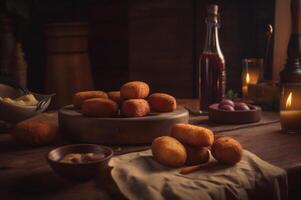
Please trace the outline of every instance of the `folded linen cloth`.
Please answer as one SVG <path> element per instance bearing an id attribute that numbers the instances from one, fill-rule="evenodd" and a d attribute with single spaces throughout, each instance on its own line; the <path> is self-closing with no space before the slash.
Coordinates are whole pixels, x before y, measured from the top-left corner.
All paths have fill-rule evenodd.
<path id="1" fill-rule="evenodd" d="M 201 169 L 192 173 L 185 175 L 180 174 L 178 169 L 169 168 L 162 165 L 153 160 L 150 149 L 146 151 L 131 153 L 112 158 L 109 164 L 113 169 L 111 173 L 113 178 L 121 192 L 130 200 L 161 200 L 165 199 L 180 200 L 230 200 L 235 199 L 243 200 L 247 199 L 266 200 L 286 200 L 288 191 L 287 184 L 287 176 L 285 171 L 262 160 L 255 155 L 248 151 L 244 150 L 243 154 L 243 158 L 239 163 L 234 166 L 228 166 L 220 164 L 215 165 L 209 168 Z M 215 162 L 212 156 L 209 162 Z"/>

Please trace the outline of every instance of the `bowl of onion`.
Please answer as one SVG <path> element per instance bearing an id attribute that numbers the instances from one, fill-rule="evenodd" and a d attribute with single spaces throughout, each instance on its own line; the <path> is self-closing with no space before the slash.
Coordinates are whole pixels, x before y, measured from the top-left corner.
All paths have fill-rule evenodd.
<path id="1" fill-rule="evenodd" d="M 230 124 L 237 124 L 252 123 L 257 122 L 261 120 L 261 108 L 258 106 L 253 105 L 242 102 L 235 102 L 231 100 L 227 99 L 223 99 L 221 102 L 214 104 L 210 105 L 209 108 L 209 120 L 214 122 Z"/>

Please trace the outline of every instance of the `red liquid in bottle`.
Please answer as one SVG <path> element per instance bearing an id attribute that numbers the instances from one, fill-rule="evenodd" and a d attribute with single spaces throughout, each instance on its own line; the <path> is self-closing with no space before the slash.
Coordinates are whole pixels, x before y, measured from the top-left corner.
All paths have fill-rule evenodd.
<path id="1" fill-rule="evenodd" d="M 219 43 L 218 31 L 219 25 L 218 6 L 214 5 L 210 5 L 208 8 L 208 14 L 206 19 L 207 29 L 205 44 L 204 50 L 200 57 L 199 62 L 199 71 L 200 103 L 200 110 L 206 112 L 211 104 L 216 103 L 220 101 L 224 98 L 225 94 L 226 79 L 225 70 L 225 62 L 224 57 L 221 51 Z"/>
<path id="2" fill-rule="evenodd" d="M 208 111 L 208 108 L 211 104 L 216 103 L 220 101 L 224 98 L 225 92 L 225 63 L 223 58 L 217 53 L 208 53 L 204 52 L 201 56 L 199 61 L 200 69 L 200 75 L 199 79 L 200 83 L 200 110 L 204 111 Z"/>

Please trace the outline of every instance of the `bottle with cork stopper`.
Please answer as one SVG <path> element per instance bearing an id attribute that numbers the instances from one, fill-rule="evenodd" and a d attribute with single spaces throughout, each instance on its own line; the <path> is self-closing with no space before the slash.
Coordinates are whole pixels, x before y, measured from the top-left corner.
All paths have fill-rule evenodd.
<path id="1" fill-rule="evenodd" d="M 207 112 L 208 108 L 211 104 L 216 103 L 222 100 L 225 95 L 226 83 L 225 60 L 223 54 L 220 47 L 219 40 L 219 33 L 220 21 L 218 9 L 218 5 L 209 5 L 207 9 L 207 14 L 206 21 L 207 29 L 205 43 L 203 51 L 199 59 L 199 82 L 200 110 L 203 112 Z"/>

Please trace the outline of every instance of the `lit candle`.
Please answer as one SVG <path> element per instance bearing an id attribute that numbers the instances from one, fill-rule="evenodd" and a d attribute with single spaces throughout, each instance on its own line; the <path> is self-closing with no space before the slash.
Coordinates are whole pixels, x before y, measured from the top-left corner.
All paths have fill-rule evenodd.
<path id="1" fill-rule="evenodd" d="M 246 74 L 245 83 L 242 88 L 243 97 L 247 97 L 248 95 L 248 86 L 250 82 L 250 76 L 248 72 Z"/>
<path id="2" fill-rule="evenodd" d="M 293 108 L 292 107 L 293 98 L 293 94 L 294 93 L 290 92 L 286 100 L 285 106 L 285 110 L 281 110 L 280 112 L 280 116 L 282 128 L 284 131 L 291 132 L 296 132 L 301 130 L 301 110 L 296 110 Z"/>

